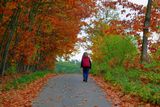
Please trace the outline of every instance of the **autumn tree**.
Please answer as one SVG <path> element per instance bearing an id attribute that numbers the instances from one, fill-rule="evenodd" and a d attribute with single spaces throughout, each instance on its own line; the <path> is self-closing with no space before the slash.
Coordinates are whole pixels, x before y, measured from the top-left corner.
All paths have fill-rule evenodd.
<path id="1" fill-rule="evenodd" d="M 95 12 L 94 6 L 95 8 L 95 2 L 92 0 L 82 0 L 78 1 L 68 0 L 59 0 L 41 1 L 43 0 L 33 1 L 28 0 L 26 1 L 8 1 L 4 0 L 1 4 L 2 5 L 0 9 L 1 13 L 1 24 L 0 31 L 1 29 L 0 41 L 1 45 L 0 50 L 1 55 L 0 59 L 1 65 L 0 69 L 0 74 L 3 75 L 5 70 L 9 67 L 13 65 L 20 71 L 34 70 L 51 69 L 53 68 L 57 56 L 68 56 L 71 52 L 75 51 L 74 44 L 78 41 L 77 36 L 81 28 L 85 24 L 80 20 L 87 18 Z"/>
<path id="2" fill-rule="evenodd" d="M 158 48 L 158 44 L 158 40 L 153 44 L 157 44 L 157 45 L 152 46 L 154 40 L 152 39 L 154 35 L 155 36 L 159 37 L 158 36 L 160 32 L 159 32 L 160 14 L 159 10 L 160 4 L 159 0 L 154 0 L 151 2 L 150 0 L 147 7 L 140 5 L 124 0 L 119 0 L 115 1 L 105 1 L 104 4 L 105 7 L 108 8 L 114 9 L 119 11 L 119 15 L 120 13 L 123 18 L 118 19 L 120 20 L 112 20 L 108 23 L 107 24 L 111 27 L 108 29 L 106 29 L 106 34 L 115 34 L 130 35 L 134 35 L 137 39 L 138 49 L 140 50 L 141 54 L 141 60 L 145 61 L 148 57 L 147 58 L 147 53 L 148 51 L 153 52 L 156 52 Z M 141 40 L 140 33 L 140 32 L 144 32 L 143 38 Z M 129 11 L 130 11 L 130 13 L 126 12 Z M 148 45 L 147 43 L 146 41 L 148 41 Z M 147 51 L 147 48 L 148 49 L 150 50 Z M 146 39 L 149 38 L 149 40 Z M 152 34 L 155 33 L 157 34 Z M 152 10 L 151 8 L 152 6 Z M 143 43 L 143 47 L 142 45 Z"/>
<path id="3" fill-rule="evenodd" d="M 5 67 L 7 59 L 9 48 L 14 34 L 17 28 L 18 22 L 19 17 L 20 13 L 21 10 L 19 5 L 18 5 L 14 2 L 8 2 L 4 1 L 2 5 L 6 6 L 3 8 L 5 8 L 1 14 L 2 14 L 1 17 L 2 23 L 0 24 L 4 25 L 2 24 L 7 24 L 7 26 L 5 25 L 1 27 L 1 32 L 2 30 L 1 35 L 2 39 L 1 40 L 1 45 L 0 49 L 1 55 L 0 73 L 2 75 L 5 69 Z M 9 15 L 5 17 L 4 15 L 7 14 Z M 6 29 L 2 28 L 5 26 L 6 26 Z M 2 20 L 3 19 L 5 20 Z"/>

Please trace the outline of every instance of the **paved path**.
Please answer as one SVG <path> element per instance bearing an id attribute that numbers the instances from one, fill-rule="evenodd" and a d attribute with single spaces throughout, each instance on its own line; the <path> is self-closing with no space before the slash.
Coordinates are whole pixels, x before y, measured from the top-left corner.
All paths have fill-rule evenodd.
<path id="1" fill-rule="evenodd" d="M 44 87 L 35 101 L 33 101 L 33 107 L 111 107 L 111 103 L 110 103 L 106 101 L 104 92 L 98 87 L 92 79 L 89 79 L 87 83 L 82 82 L 82 76 L 79 74 L 66 74 L 50 79 L 47 85 L 45 86 Z"/>

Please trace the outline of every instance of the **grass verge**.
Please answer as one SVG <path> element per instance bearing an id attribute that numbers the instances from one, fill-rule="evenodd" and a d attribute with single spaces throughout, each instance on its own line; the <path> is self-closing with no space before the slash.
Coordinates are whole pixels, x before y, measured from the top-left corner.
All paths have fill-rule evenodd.
<path id="1" fill-rule="evenodd" d="M 25 85 L 30 83 L 40 78 L 42 78 L 46 75 L 50 73 L 53 73 L 53 70 L 52 72 L 50 71 L 38 71 L 28 74 L 22 76 L 11 81 L 7 83 L 6 84 L 3 88 L 3 89 L 1 90 L 6 91 L 13 89 L 19 89 L 20 87 L 20 89 L 24 88 Z"/>
<path id="2" fill-rule="evenodd" d="M 119 67 L 112 69 L 105 72 L 104 77 L 105 80 L 108 81 L 114 85 L 118 85 L 125 94 L 128 94 L 141 97 L 141 99 L 145 102 L 149 102 L 153 104 L 157 104 L 160 105 L 160 74 L 158 73 L 150 72 L 146 72 L 133 69 L 127 71 L 122 67 Z"/>

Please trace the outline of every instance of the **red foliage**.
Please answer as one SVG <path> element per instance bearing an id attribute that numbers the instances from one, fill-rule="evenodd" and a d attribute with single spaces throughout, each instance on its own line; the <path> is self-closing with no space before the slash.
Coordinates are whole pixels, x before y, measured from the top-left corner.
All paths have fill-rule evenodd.
<path id="1" fill-rule="evenodd" d="M 114 1 L 106 1 L 104 2 L 104 6 L 114 9 L 119 9 L 119 6 L 123 7 L 123 9 L 121 9 L 121 13 L 125 15 L 125 12 L 126 14 L 127 15 L 123 17 L 126 19 L 130 16 L 133 16 L 129 18 L 129 20 L 112 20 L 109 24 L 110 28 L 106 30 L 106 34 L 122 34 L 127 35 L 125 34 L 134 35 L 139 35 L 139 32 L 143 32 L 144 26 L 144 19 L 145 15 L 146 7 L 130 2 L 127 0 L 118 0 Z M 160 33 L 160 31 L 158 27 L 160 22 L 160 13 L 159 9 L 160 5 L 160 1 L 158 0 L 153 0 L 151 16 L 151 23 L 149 28 L 151 33 L 152 32 Z M 140 41 L 142 40 L 139 38 L 137 39 L 139 48 L 141 50 L 142 43 Z M 156 52 L 157 48 L 157 47 L 153 49 L 151 46 L 150 48 L 149 48 L 151 52 Z M 128 9 L 132 11 L 131 13 L 127 13 L 128 12 L 124 10 L 127 9 Z M 152 44 L 150 41 L 149 46 L 153 45 Z M 150 36 L 150 34 L 147 35 Z M 130 29 L 132 30 L 127 30 Z"/>
<path id="2" fill-rule="evenodd" d="M 57 56 L 66 56 L 73 51 L 75 51 L 74 46 L 78 40 L 77 35 L 79 33 L 81 26 L 83 26 L 86 24 L 81 22 L 80 20 L 88 17 L 95 12 L 95 2 L 91 0 L 73 1 L 75 0 L 57 0 L 56 2 L 50 1 L 41 1 L 33 0 L 35 1 L 27 0 L 19 0 L 17 1 L 2 1 L 2 6 L 0 9 L 0 11 L 3 15 L 1 19 L 2 23 L 0 29 L 1 33 L 0 34 L 0 43 L 5 45 L 7 41 L 10 37 L 9 38 L 9 33 L 8 26 L 11 26 L 14 21 L 10 22 L 14 15 L 13 13 L 18 9 L 20 9 L 20 15 L 17 20 L 18 20 L 17 27 L 14 34 L 10 46 L 9 51 L 9 55 L 8 61 L 14 59 L 16 63 L 20 63 L 20 64 L 28 66 L 28 65 L 33 66 L 37 65 L 40 68 L 53 68 L 55 60 Z M 7 40 L 4 40 L 5 32 L 7 32 Z"/>

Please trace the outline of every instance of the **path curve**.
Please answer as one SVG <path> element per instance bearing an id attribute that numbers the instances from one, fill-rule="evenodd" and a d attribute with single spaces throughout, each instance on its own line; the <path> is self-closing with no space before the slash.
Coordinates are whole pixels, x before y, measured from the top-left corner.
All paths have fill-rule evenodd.
<path id="1" fill-rule="evenodd" d="M 90 78 L 87 83 L 83 82 L 82 81 L 82 76 L 79 74 L 66 74 L 50 79 L 49 81 L 44 87 L 37 98 L 32 102 L 32 106 L 35 107 L 111 107 L 111 103 L 107 101 L 106 102 L 105 93 L 96 85 L 95 81 Z"/>

